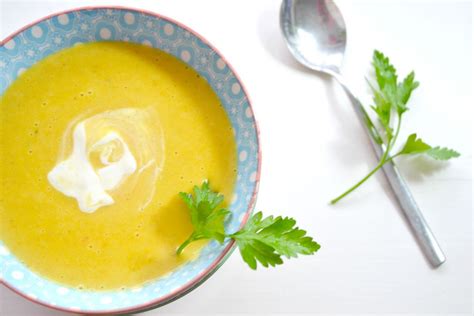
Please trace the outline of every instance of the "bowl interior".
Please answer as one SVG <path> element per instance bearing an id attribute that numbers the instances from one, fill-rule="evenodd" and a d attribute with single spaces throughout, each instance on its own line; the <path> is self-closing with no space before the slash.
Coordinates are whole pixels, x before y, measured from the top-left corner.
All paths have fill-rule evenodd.
<path id="1" fill-rule="evenodd" d="M 219 97 L 231 121 L 234 130 L 237 145 L 238 175 L 230 209 L 233 214 L 226 223 L 226 231 L 235 231 L 247 218 L 253 207 L 258 187 L 259 171 L 259 153 L 257 128 L 247 96 L 237 76 L 219 53 L 202 38 L 184 26 L 167 18 L 148 12 L 122 8 L 88 8 L 66 12 L 51 16 L 27 27 L 3 42 L 0 48 L 0 95 L 26 69 L 43 58 L 62 49 L 83 43 L 98 41 L 127 41 L 153 46 L 177 57 L 199 72 L 210 84 Z M 0 279 L 10 288 L 39 303 L 68 311 L 105 313 L 135 310 L 165 303 L 189 291 L 200 283 L 221 264 L 230 248 L 229 243 L 222 245 L 212 241 L 205 247 L 197 259 L 182 266 L 168 275 L 137 288 L 117 291 L 91 292 L 69 288 L 46 279 L 32 272 L 15 257 L 0 240 Z"/>

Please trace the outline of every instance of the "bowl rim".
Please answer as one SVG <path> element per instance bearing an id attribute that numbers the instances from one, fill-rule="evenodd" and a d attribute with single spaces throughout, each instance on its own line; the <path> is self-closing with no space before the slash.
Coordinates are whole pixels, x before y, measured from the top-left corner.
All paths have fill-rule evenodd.
<path id="1" fill-rule="evenodd" d="M 99 5 L 97 6 L 82 6 L 53 13 L 45 16 L 30 23 L 19 29 L 0 41 L 0 47 L 2 47 L 20 33 L 31 27 L 44 21 L 60 15 L 78 11 L 85 11 L 106 9 L 131 11 L 152 16 L 175 24 L 198 38 L 218 54 L 229 68 L 237 80 L 243 91 L 248 101 L 248 106 L 251 112 L 251 116 L 256 130 L 257 152 L 257 167 L 255 185 L 249 204 L 241 223 L 240 228 L 245 225 L 255 206 L 260 182 L 262 154 L 261 152 L 260 131 L 258 123 L 255 117 L 250 96 L 240 77 L 233 67 L 219 50 L 213 45 L 202 35 L 186 25 L 172 18 L 146 9 L 115 5 Z M 177 289 L 158 299 L 153 299 L 146 303 L 130 307 L 98 311 L 86 311 L 90 315 L 119 314 L 149 310 L 160 307 L 174 301 L 191 292 L 203 283 L 215 273 L 223 264 L 235 249 L 235 241 L 231 240 L 209 267 L 194 278 L 181 286 Z M 4 286 L 20 296 L 34 303 L 53 309 L 65 312 L 74 313 L 82 312 L 76 309 L 67 308 L 50 304 L 28 296 L 20 290 L 9 284 L 2 278 L 0 282 Z"/>

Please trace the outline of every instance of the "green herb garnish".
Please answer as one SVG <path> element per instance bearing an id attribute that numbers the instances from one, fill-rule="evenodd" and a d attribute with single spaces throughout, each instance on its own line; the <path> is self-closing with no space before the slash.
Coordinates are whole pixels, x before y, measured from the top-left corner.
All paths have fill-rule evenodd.
<path id="1" fill-rule="evenodd" d="M 180 196 L 188 206 L 194 230 L 187 240 L 183 242 L 177 250 L 178 256 L 190 242 L 202 239 L 213 239 L 222 244 L 227 237 L 235 240 L 244 261 L 253 269 L 257 269 L 257 260 L 263 267 L 275 266 L 283 263 L 282 256 L 289 258 L 295 257 L 299 254 L 308 255 L 315 253 L 321 246 L 310 237 L 306 235 L 306 231 L 297 228 L 295 219 L 280 216 L 276 217 L 271 216 L 263 218 L 261 211 L 252 215 L 245 226 L 235 233 L 227 234 L 224 228 L 224 221 L 230 213 L 227 209 L 219 207 L 223 201 L 224 196 L 211 190 L 208 181 L 204 181 L 201 187 L 194 186 L 194 194 L 181 192 Z"/>
<path id="2" fill-rule="evenodd" d="M 427 144 L 414 133 L 408 136 L 402 149 L 394 154 L 390 154 L 397 139 L 400 131 L 403 114 L 408 110 L 407 103 L 412 93 L 420 84 L 415 80 L 415 75 L 413 71 L 401 82 L 398 81 L 396 70 L 387 57 L 382 52 L 374 51 L 372 64 L 374 68 L 376 77 L 377 89 L 369 81 L 368 83 L 373 93 L 373 101 L 375 105 L 371 106 L 375 113 L 380 123 L 380 128 L 375 130 L 375 138 L 378 143 L 384 145 L 384 152 L 379 162 L 376 167 L 357 183 L 335 199 L 331 200 L 331 204 L 334 204 L 356 189 L 375 173 L 386 163 L 393 160 L 396 156 L 407 155 L 424 154 L 436 160 L 446 160 L 460 156 L 460 154 L 454 150 L 443 147 L 433 147 Z M 374 125 L 367 116 L 367 123 L 370 129 L 374 130 Z M 382 135 L 378 135 L 380 131 Z"/>

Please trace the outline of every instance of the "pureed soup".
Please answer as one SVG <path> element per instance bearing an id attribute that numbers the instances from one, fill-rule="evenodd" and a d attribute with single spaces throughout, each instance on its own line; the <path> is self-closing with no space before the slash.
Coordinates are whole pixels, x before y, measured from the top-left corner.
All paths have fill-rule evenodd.
<path id="1" fill-rule="evenodd" d="M 203 243 L 192 243 L 181 256 L 176 256 L 176 248 L 193 232 L 188 211 L 178 196 L 179 191 L 190 192 L 193 186 L 209 178 L 213 187 L 227 197 L 231 196 L 236 175 L 236 146 L 231 125 L 218 98 L 206 81 L 195 71 L 171 55 L 149 47 L 119 42 L 103 42 L 84 44 L 55 53 L 24 72 L 8 89 L 0 99 L 0 238 L 13 253 L 32 270 L 55 281 L 75 287 L 98 290 L 134 286 L 166 274 L 184 262 L 196 257 Z"/>

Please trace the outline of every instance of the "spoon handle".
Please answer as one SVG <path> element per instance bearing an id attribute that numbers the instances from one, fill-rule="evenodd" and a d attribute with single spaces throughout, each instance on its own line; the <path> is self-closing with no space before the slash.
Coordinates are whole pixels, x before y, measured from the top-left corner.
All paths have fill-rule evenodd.
<path id="1" fill-rule="evenodd" d="M 446 258 L 441 248 L 423 216 L 408 186 L 393 161 L 390 161 L 383 166 L 383 170 L 388 181 L 399 203 L 405 218 L 409 224 L 416 239 L 425 256 L 432 266 L 436 268 L 445 262 Z M 343 78 L 338 74 L 333 75 L 341 85 L 347 94 L 361 123 L 365 128 L 368 134 L 377 157 L 380 159 L 383 154 L 384 149 L 384 145 L 379 144 L 376 139 L 381 137 L 374 128 L 370 128 L 370 120 L 366 111 L 359 101 L 352 93 L 344 82 Z"/>

